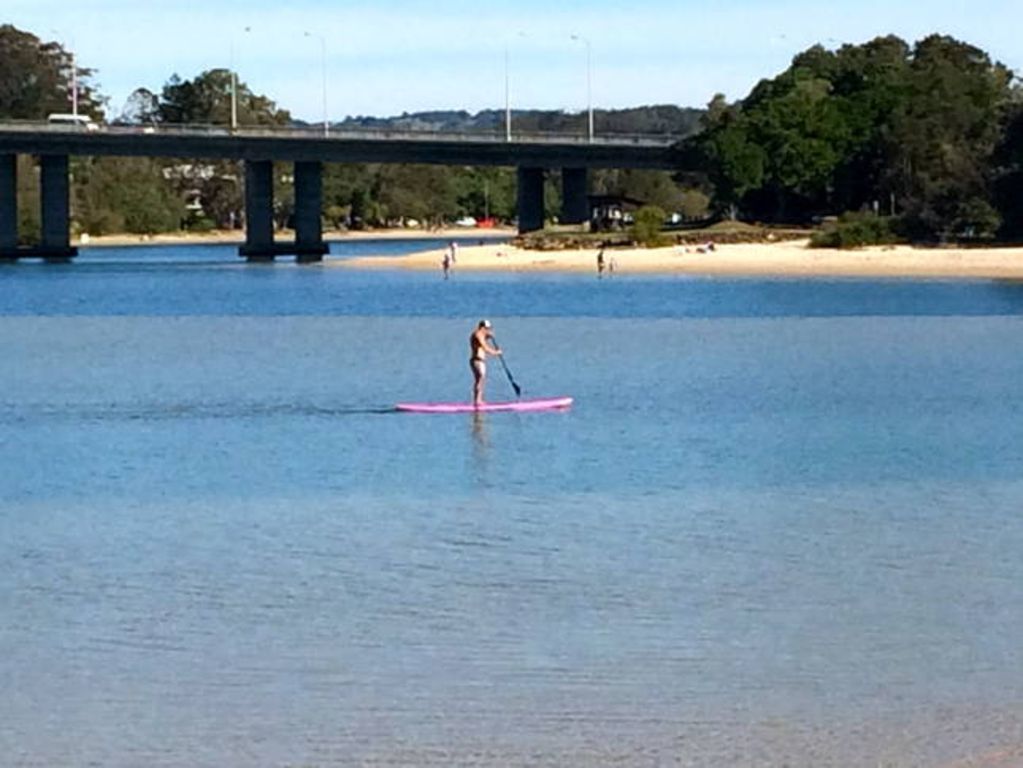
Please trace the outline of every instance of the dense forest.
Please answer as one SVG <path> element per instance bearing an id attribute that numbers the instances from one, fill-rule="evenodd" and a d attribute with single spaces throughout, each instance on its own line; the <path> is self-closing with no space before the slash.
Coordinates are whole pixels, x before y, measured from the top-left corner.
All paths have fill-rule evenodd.
<path id="1" fill-rule="evenodd" d="M 1020 237 L 1023 170 L 1023 93 L 1012 73 L 981 50 L 951 38 L 933 35 L 911 46 L 897 37 L 879 38 L 862 45 L 845 45 L 835 52 L 816 46 L 796 56 L 790 68 L 775 78 L 761 81 L 745 99 L 731 105 L 718 96 L 710 104 L 700 133 L 685 142 L 686 166 L 704 177 L 718 211 L 764 221 L 804 222 L 835 214 L 875 216 L 882 225 L 873 229 L 913 240 Z"/>
<path id="2" fill-rule="evenodd" d="M 1012 73 L 976 47 L 937 34 L 911 45 L 893 36 L 831 50 L 816 46 L 796 56 L 787 71 L 758 83 L 746 97 L 731 104 L 717 95 L 705 109 L 658 106 L 596 111 L 596 130 L 601 133 L 657 133 L 678 137 L 680 151 L 678 172 L 604 171 L 592 175 L 593 192 L 622 194 L 695 219 L 706 214 L 773 223 L 811 223 L 838 217 L 877 240 L 889 237 L 916 240 L 1015 238 L 1023 236 L 1023 91 Z M 152 232 L 241 226 L 243 211 L 242 170 L 237 162 L 184 158 L 77 158 L 72 158 L 73 227 L 82 233 Z M 360 227 L 393 224 L 439 225 L 467 215 L 508 221 L 515 217 L 515 169 L 370 164 L 329 165 L 324 170 L 324 219 L 328 226 Z M 151 125 L 190 123 L 229 125 L 231 118 L 231 72 L 215 68 L 185 80 L 173 74 L 158 93 L 140 87 L 118 111 L 99 91 L 92 69 L 75 67 L 80 112 L 108 124 Z M 49 113 L 69 111 L 73 59 L 63 46 L 7 25 L 0 28 L 0 119 L 45 119 Z M 475 114 L 455 111 L 409 114 L 388 118 L 353 116 L 333 125 L 334 129 L 378 128 L 502 133 L 504 111 L 488 110 Z M 237 121 L 240 126 L 302 126 L 288 111 L 237 81 Z M 514 131 L 584 131 L 584 115 L 521 110 L 513 114 Z M 20 212 L 23 237 L 32 238 L 38 227 L 36 179 L 30 158 L 19 158 Z M 283 164 L 276 172 L 276 224 L 286 226 L 292 213 L 291 169 Z M 561 200 L 553 177 L 548 186 L 549 215 L 555 217 Z"/>

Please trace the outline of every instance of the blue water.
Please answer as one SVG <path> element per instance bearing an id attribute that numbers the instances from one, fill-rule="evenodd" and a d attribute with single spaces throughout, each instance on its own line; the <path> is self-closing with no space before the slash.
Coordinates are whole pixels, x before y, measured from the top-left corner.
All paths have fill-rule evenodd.
<path id="1" fill-rule="evenodd" d="M 250 264 L 237 257 L 237 245 L 134 248 L 85 248 L 76 262 L 66 265 L 22 264 L 0 267 L 4 295 L 0 310 L 4 315 L 289 316 L 333 316 L 474 317 L 481 313 L 503 316 L 671 319 L 736 317 L 957 316 L 1023 315 L 1023 281 L 975 281 L 752 280 L 620 276 L 598 282 L 568 274 L 477 274 L 457 272 L 455 281 L 443 282 L 434 273 L 357 271 L 340 267 L 346 258 L 369 255 L 399 255 L 412 249 L 441 248 L 445 241 L 429 240 L 410 243 L 398 241 L 360 241 L 331 244 L 332 253 L 322 265 L 299 265 L 284 260 L 274 264 Z"/>
<path id="2" fill-rule="evenodd" d="M 706 280 L 674 277 L 484 276 L 354 271 L 341 265 L 351 246 L 336 246 L 323 266 L 245 265 L 227 247 L 90 249 L 75 264 L 0 267 L 0 713 L 0 754 L 5 765 L 227 766 L 440 765 L 941 765 L 993 756 L 1019 743 L 1023 709 L 1023 421 L 1023 293 L 1015 283 Z M 483 315 L 490 317 L 516 379 L 530 396 L 572 394 L 578 402 L 568 413 L 434 417 L 390 413 L 394 401 L 468 397 L 467 335 Z M 499 367 L 492 366 L 489 396 L 511 396 Z M 398 253 L 408 244 L 369 244 L 369 252 Z"/>

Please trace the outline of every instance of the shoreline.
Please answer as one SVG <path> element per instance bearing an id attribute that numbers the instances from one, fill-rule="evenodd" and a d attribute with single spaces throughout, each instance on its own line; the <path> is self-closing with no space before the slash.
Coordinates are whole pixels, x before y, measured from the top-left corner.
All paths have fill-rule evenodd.
<path id="1" fill-rule="evenodd" d="M 605 264 L 619 274 L 670 274 L 715 277 L 885 277 L 1023 280 L 1023 246 L 959 247 L 878 246 L 849 250 L 808 248 L 808 239 L 755 243 L 716 244 L 713 251 L 697 246 L 674 245 L 660 248 L 606 248 Z M 393 228 L 355 231 L 325 230 L 324 241 L 330 243 L 385 241 L 454 240 L 459 242 L 458 258 L 452 272 L 533 272 L 596 273 L 596 247 L 558 250 L 528 250 L 507 242 L 518 235 L 513 229 L 481 229 L 447 228 L 430 231 Z M 76 238 L 71 243 L 81 248 L 183 245 L 241 245 L 244 241 L 244 230 L 217 230 L 205 233 L 178 233 L 147 236 L 121 234 L 89 237 L 86 243 Z M 440 272 L 445 248 L 434 248 L 400 256 L 366 256 L 324 259 L 325 266 L 352 269 L 393 269 Z M 293 239 L 294 233 L 288 230 L 277 233 L 280 240 Z M 613 277 L 609 268 L 604 276 Z"/>
<path id="2" fill-rule="evenodd" d="M 325 230 L 322 235 L 325 242 L 367 241 L 378 240 L 412 240 L 435 239 L 478 240 L 511 239 L 517 235 L 516 230 L 508 228 L 480 229 L 450 227 L 434 230 L 427 230 L 392 228 L 372 230 Z M 245 230 L 215 230 L 201 233 L 160 233 L 152 235 L 125 234 L 91 235 L 83 242 L 81 237 L 71 238 L 71 245 L 81 248 L 131 246 L 243 244 L 245 240 Z M 276 238 L 286 241 L 294 239 L 294 230 L 282 230 L 275 233 Z"/>
<path id="3" fill-rule="evenodd" d="M 716 245 L 713 250 L 691 246 L 683 247 L 608 249 L 604 252 L 606 266 L 614 262 L 614 272 L 624 274 L 680 274 L 700 276 L 800 277 L 923 277 L 938 278 L 1023 279 L 1023 246 L 983 248 L 925 248 L 901 245 L 845 250 L 808 248 L 808 239 L 769 243 Z M 507 243 L 459 247 L 458 260 L 451 271 L 496 272 L 578 272 L 596 274 L 596 248 L 555 251 L 528 251 Z M 401 269 L 440 272 L 444 249 L 434 249 L 403 256 L 368 256 L 329 261 L 331 266 L 354 269 Z"/>

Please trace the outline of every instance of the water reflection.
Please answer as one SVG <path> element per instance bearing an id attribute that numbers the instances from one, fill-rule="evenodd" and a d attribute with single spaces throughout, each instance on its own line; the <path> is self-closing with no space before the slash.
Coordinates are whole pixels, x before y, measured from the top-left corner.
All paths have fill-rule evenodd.
<path id="1" fill-rule="evenodd" d="M 683 321 L 517 318 L 509 346 L 531 350 L 531 386 L 578 396 L 572 415 L 382 416 L 374 407 L 406 396 L 465 396 L 465 370 L 428 362 L 453 359 L 465 319 L 389 317 L 142 317 L 0 317 L 0 391 L 0 605 L 0 680 L 18 681 L 0 696 L 0 748 L 12 765 L 232 765 L 257 733 L 264 764 L 572 765 L 652 763 L 684 743 L 690 764 L 932 765 L 977 743 L 1017 743 L 1014 693 L 1023 688 L 1021 581 L 1023 470 L 1023 339 L 1019 318 L 911 317 Z M 245 306 L 262 312 L 294 270 L 260 270 L 275 279 L 246 294 Z M 196 301 L 224 301 L 208 281 L 195 281 Z M 107 292 L 128 291 L 119 279 L 99 283 Z M 0 313 L 13 307 L 15 290 L 5 293 Z M 868 730 L 871 716 L 891 731 Z"/>
<path id="2" fill-rule="evenodd" d="M 491 442 L 485 414 L 476 410 L 471 416 L 472 460 L 472 467 L 474 479 L 479 485 L 489 485 L 489 471 Z"/>

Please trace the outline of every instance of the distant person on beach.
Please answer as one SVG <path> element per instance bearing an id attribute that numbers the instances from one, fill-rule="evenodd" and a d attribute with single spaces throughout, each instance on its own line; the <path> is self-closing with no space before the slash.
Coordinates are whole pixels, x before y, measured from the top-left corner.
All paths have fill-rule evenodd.
<path id="1" fill-rule="evenodd" d="M 617 267 L 617 259 L 612 255 L 608 261 L 608 272 L 609 278 L 616 271 Z"/>
<path id="2" fill-rule="evenodd" d="M 479 320 L 478 326 L 470 336 L 470 367 L 474 376 L 473 403 L 476 407 L 483 403 L 484 389 L 486 377 L 486 355 L 502 355 L 501 351 L 493 342 L 492 326 L 490 320 Z"/>
<path id="3" fill-rule="evenodd" d="M 453 265 L 457 263 L 458 245 L 456 241 L 451 241 L 449 247 L 451 263 Z"/>
<path id="4" fill-rule="evenodd" d="M 604 246 L 601 246 L 596 258 L 597 268 L 598 277 L 602 276 L 605 268 Z"/>
<path id="5" fill-rule="evenodd" d="M 441 265 L 442 267 L 444 278 L 446 281 L 449 277 L 449 273 L 451 268 L 451 256 L 449 251 L 445 251 L 443 256 Z"/>

